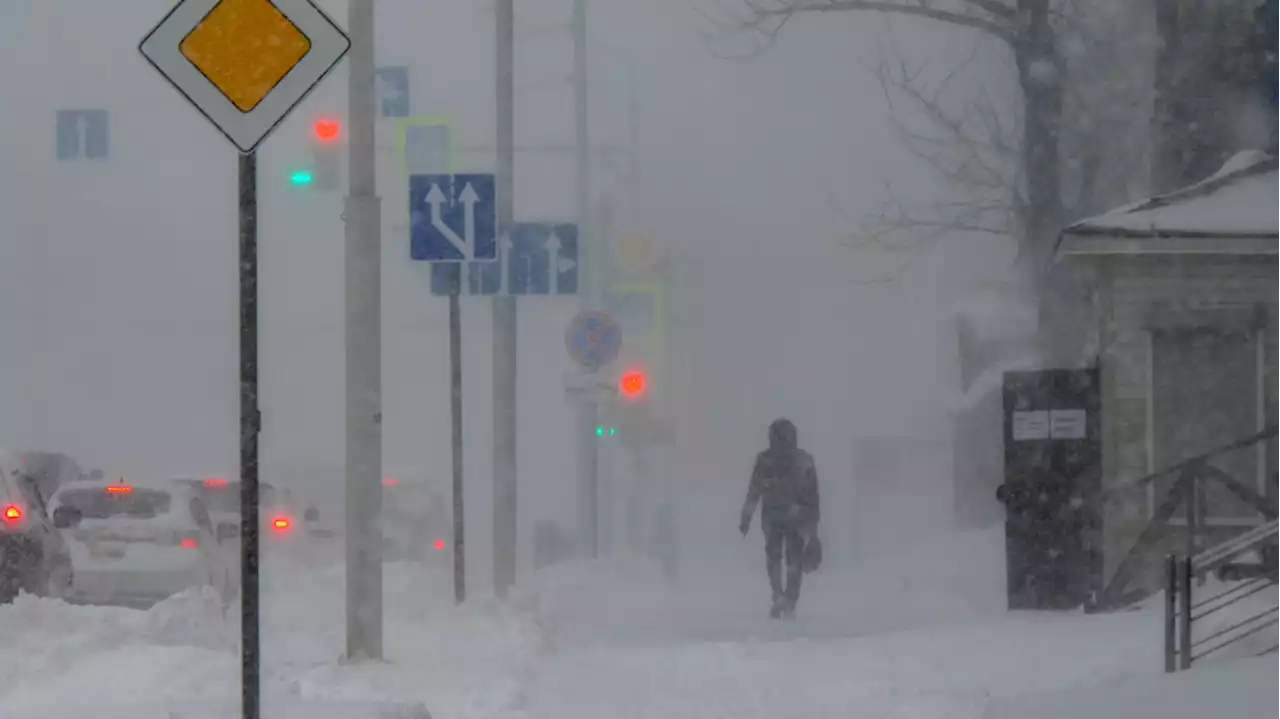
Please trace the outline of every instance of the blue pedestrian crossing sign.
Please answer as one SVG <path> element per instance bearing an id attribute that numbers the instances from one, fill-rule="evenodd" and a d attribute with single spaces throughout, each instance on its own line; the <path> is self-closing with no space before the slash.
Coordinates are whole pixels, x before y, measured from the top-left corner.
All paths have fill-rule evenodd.
<path id="1" fill-rule="evenodd" d="M 455 168 L 455 132 L 452 123 L 446 119 L 435 117 L 412 117 L 398 120 L 398 146 L 406 171 L 410 174 L 437 174 L 452 173 Z"/>
<path id="2" fill-rule="evenodd" d="M 443 262 L 493 261 L 498 259 L 497 229 L 494 174 L 417 174 L 409 176 L 410 253 L 413 260 Z"/>
<path id="3" fill-rule="evenodd" d="M 586 368 L 594 370 L 609 363 L 617 357 L 622 345 L 622 332 L 620 327 L 607 312 L 596 311 L 586 311 L 575 316 L 569 325 L 566 334 L 566 348 L 571 359 Z"/>
<path id="4" fill-rule="evenodd" d="M 58 161 L 101 160 L 108 158 L 109 137 L 108 112 L 104 109 L 79 109 L 75 110 L 58 110 L 55 115 L 56 157 Z"/>

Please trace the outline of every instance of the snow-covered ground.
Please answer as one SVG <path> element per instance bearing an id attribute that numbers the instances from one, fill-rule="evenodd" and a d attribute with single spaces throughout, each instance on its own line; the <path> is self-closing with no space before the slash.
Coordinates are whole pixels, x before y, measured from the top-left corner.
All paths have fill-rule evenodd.
<path id="1" fill-rule="evenodd" d="M 678 585 L 668 587 L 649 566 L 622 562 L 557 567 L 524 584 L 506 605 L 482 598 L 461 609 L 453 606 L 447 577 L 405 564 L 386 565 L 386 663 L 347 665 L 339 661 L 343 634 L 342 566 L 330 560 L 265 564 L 264 667 L 265 717 L 283 716 L 287 701 L 422 701 L 437 719 L 557 719 L 644 718 L 823 719 L 841 717 L 980 719 L 1155 718 L 1207 715 L 1169 713 L 1231 694 L 1232 717 L 1276 716 L 1275 658 L 1221 664 L 1171 677 L 1161 676 L 1159 607 L 1104 616 L 1003 612 L 997 531 L 950 536 L 859 567 L 833 567 L 811 577 L 796 622 L 768 621 L 761 566 L 733 564 L 702 572 L 686 566 Z M 0 700 L 5 716 L 114 719 L 229 719 L 238 715 L 237 613 L 225 615 L 216 597 L 191 592 L 144 611 L 74 606 L 26 597 L 0 610 Z"/>

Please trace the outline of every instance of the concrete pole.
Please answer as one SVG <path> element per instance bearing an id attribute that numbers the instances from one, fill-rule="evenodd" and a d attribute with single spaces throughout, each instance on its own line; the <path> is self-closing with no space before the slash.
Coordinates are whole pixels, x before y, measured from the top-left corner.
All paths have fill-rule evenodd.
<path id="1" fill-rule="evenodd" d="M 348 56 L 349 187 L 345 203 L 345 280 L 346 412 L 345 416 L 346 586 L 346 653 L 348 658 L 382 659 L 382 592 L 381 533 L 377 522 L 381 512 L 381 306 L 380 201 L 376 193 L 374 92 L 375 72 L 373 0 L 348 0 L 348 32 L 352 43 Z"/>
<path id="2" fill-rule="evenodd" d="M 582 266 L 585 283 L 580 296 L 583 310 L 599 309 L 603 304 L 603 282 L 599 249 L 591 222 L 587 55 L 586 0 L 574 0 L 572 21 L 575 122 L 576 188 L 580 254 L 584 254 Z M 577 434 L 580 538 L 591 558 L 598 557 L 600 552 L 600 533 L 599 441 L 595 434 L 595 427 L 599 424 L 600 412 L 599 404 L 593 399 L 582 402 L 579 410 Z"/>
<path id="3" fill-rule="evenodd" d="M 499 598 L 504 598 L 516 579 L 517 555 L 517 405 L 516 387 L 517 349 L 517 311 L 515 297 L 499 295 L 493 299 L 493 386 L 494 408 L 493 489 L 494 591 Z M 504 236 L 513 224 L 514 206 L 514 0 L 496 0 L 496 135 L 497 155 L 496 189 L 499 233 Z"/>

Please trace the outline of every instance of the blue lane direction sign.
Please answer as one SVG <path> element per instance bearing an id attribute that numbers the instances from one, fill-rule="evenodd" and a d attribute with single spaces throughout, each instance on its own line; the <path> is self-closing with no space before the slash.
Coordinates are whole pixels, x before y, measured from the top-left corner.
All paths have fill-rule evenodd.
<path id="1" fill-rule="evenodd" d="M 586 368 L 594 370 L 614 360 L 620 351 L 622 343 L 622 330 L 609 314 L 601 311 L 587 311 L 578 314 L 571 321 L 566 332 L 566 348 L 571 359 Z"/>
<path id="2" fill-rule="evenodd" d="M 377 67 L 375 76 L 376 98 L 380 116 L 386 118 L 399 118 L 408 117 L 410 108 L 409 75 L 407 66 Z"/>
<path id="3" fill-rule="evenodd" d="M 498 259 L 495 189 L 494 174 L 416 174 L 409 177 L 410 247 L 411 259 L 436 262 L 493 261 Z"/>
<path id="4" fill-rule="evenodd" d="M 464 295 L 549 295 L 572 296 L 577 294 L 579 284 L 578 227 L 571 223 L 514 223 L 510 251 L 497 262 L 470 262 L 463 271 L 461 288 Z M 430 284 L 432 295 L 447 297 L 450 285 L 450 266 L 445 264 L 432 264 Z"/>
<path id="5" fill-rule="evenodd" d="M 577 293 L 578 271 L 578 228 L 575 224 L 518 223 L 512 229 L 509 258 L 505 260 L 507 295 L 572 295 Z"/>
<path id="6" fill-rule="evenodd" d="M 82 110 L 58 110 L 55 115 L 56 157 L 58 161 L 101 160 L 108 158 L 109 137 L 108 112 L 104 109 L 86 109 Z"/>

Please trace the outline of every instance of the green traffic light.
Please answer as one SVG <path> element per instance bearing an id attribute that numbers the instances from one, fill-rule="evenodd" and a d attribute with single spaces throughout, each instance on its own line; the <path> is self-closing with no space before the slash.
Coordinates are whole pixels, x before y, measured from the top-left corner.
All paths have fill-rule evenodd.
<path id="1" fill-rule="evenodd" d="M 310 184 L 313 180 L 311 173 L 304 171 L 297 171 L 291 174 L 290 179 L 291 183 L 297 185 L 306 184 Z"/>
<path id="2" fill-rule="evenodd" d="M 607 433 L 608 435 L 612 436 L 616 435 L 617 429 L 612 427 L 597 426 L 595 432 L 597 436 L 603 436 Z"/>

